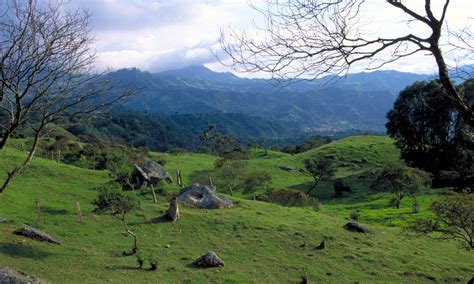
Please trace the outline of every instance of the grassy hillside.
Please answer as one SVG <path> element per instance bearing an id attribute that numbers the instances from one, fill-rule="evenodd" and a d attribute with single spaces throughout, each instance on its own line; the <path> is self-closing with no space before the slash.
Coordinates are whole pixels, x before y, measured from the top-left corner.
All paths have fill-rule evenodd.
<path id="1" fill-rule="evenodd" d="M 337 154 L 340 165 L 348 161 L 358 165 L 356 153 L 363 151 L 358 147 L 346 149 L 343 144 L 369 147 L 366 141 L 373 141 L 372 152 L 380 155 L 368 155 L 362 168 L 349 165 L 338 172 L 338 176 L 355 179 L 350 183 L 357 187 L 355 195 L 332 201 L 326 192 L 331 190 L 327 184 L 318 187 L 315 193 L 323 202 L 321 213 L 309 208 L 289 208 L 261 202 L 234 198 L 235 208 L 223 210 L 201 210 L 182 207 L 182 218 L 176 223 L 161 223 L 156 218 L 166 209 L 167 199 L 161 196 L 158 205 L 152 204 L 148 195 L 140 195 L 141 210 L 129 216 L 131 230 L 138 233 L 143 256 L 159 260 L 159 271 L 153 272 L 136 269 L 134 257 L 122 257 L 121 252 L 131 247 L 131 240 L 124 235 L 119 222 L 111 216 L 93 214 L 91 202 L 96 195 L 96 187 L 109 180 L 107 173 L 82 169 L 37 158 L 24 176 L 17 179 L 0 198 L 0 216 L 8 221 L 0 223 L 0 267 L 8 266 L 39 277 L 53 283 L 80 283 L 115 282 L 125 283 L 168 282 L 203 283 L 213 282 L 296 283 L 305 274 L 311 282 L 332 282 L 337 283 L 358 282 L 466 282 L 473 274 L 474 255 L 459 248 L 456 243 L 435 241 L 425 238 L 415 238 L 404 235 L 399 228 L 390 228 L 369 217 L 370 207 L 380 202 L 381 211 L 390 210 L 382 208 L 387 196 L 367 194 L 364 182 L 353 178 L 358 173 L 391 159 L 396 161 L 397 154 L 387 138 L 363 137 L 346 139 L 304 154 L 293 156 L 275 152 L 254 152 L 248 168 L 266 169 L 273 175 L 273 187 L 302 187 L 310 181 L 310 177 L 298 171 L 286 172 L 277 167 L 284 165 L 301 168 L 303 158 L 312 155 Z M 191 154 L 165 155 L 168 162 L 165 167 L 170 171 L 180 168 L 186 184 L 203 171 L 212 170 L 215 157 Z M 60 246 L 47 245 L 15 236 L 10 232 L 24 224 L 40 227 L 63 242 Z M 369 223 L 375 234 L 367 236 L 343 230 L 345 214 L 334 214 L 339 210 L 352 211 L 351 206 L 360 206 L 362 210 L 362 222 Z M 214 250 L 226 263 L 226 267 L 215 269 L 195 269 L 188 264 L 208 250 Z M 0 153 L 0 177 L 23 155 L 20 151 L 9 149 Z M 75 201 L 80 201 L 84 215 L 84 223 L 78 223 L 75 213 Z M 36 225 L 35 198 L 39 198 L 42 210 L 41 221 Z M 329 240 L 326 250 L 314 250 L 324 237 Z M 177 190 L 169 185 L 168 190 Z"/>

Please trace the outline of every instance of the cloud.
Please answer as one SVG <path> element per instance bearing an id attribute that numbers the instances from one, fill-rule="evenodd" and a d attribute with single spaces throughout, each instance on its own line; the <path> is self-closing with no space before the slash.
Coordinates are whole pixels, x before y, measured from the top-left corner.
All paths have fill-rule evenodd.
<path id="1" fill-rule="evenodd" d="M 216 70 L 227 70 L 218 65 L 215 58 L 210 50 L 218 50 L 218 40 L 221 28 L 230 24 L 235 27 L 248 27 L 254 18 L 258 18 L 258 14 L 247 5 L 247 0 L 71 0 L 70 5 L 90 10 L 92 14 L 92 23 L 95 36 L 100 67 L 117 69 L 127 67 L 137 67 L 141 69 L 154 72 L 169 69 L 174 69 L 192 65 L 206 64 Z M 369 33 L 387 35 L 397 35 L 406 33 L 407 28 L 421 30 L 425 27 L 413 23 L 407 24 L 405 15 L 389 7 L 385 1 L 377 0 L 367 0 L 363 10 L 372 16 L 366 19 L 374 21 L 367 28 Z M 431 57 L 420 54 L 420 56 L 386 66 L 389 68 L 407 71 L 422 71 L 428 73 L 434 68 L 435 64 Z M 459 0 L 452 3 L 448 14 L 450 23 L 455 26 L 466 23 L 471 11 L 474 10 L 474 0 Z M 438 5 L 442 2 L 433 0 L 433 5 Z M 264 0 L 256 0 L 257 5 Z M 421 6 L 416 8 L 423 10 Z"/>

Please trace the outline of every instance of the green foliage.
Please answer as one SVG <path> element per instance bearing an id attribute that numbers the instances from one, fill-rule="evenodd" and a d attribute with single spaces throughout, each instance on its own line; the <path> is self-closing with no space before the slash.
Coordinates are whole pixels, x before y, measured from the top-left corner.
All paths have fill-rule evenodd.
<path id="1" fill-rule="evenodd" d="M 454 239 L 459 241 L 468 249 L 474 249 L 474 194 L 455 194 L 455 195 L 443 198 L 432 203 L 431 209 L 435 215 L 434 219 L 422 219 L 417 221 L 410 225 L 407 229 L 420 234 L 429 235 L 436 238 L 447 239 Z M 436 232 L 441 233 L 441 236 L 434 234 Z"/>
<path id="2" fill-rule="evenodd" d="M 274 190 L 271 190 L 266 193 L 269 202 L 280 204 L 286 206 L 307 206 L 313 203 L 310 197 L 304 193 L 300 191 L 292 189 L 278 189 Z"/>
<path id="3" fill-rule="evenodd" d="M 472 128 L 464 120 L 453 101 L 445 95 L 441 83 L 437 80 L 428 82 L 417 82 L 403 90 L 400 94 L 392 109 L 388 114 L 387 133 L 396 140 L 396 145 L 401 151 L 401 156 L 409 165 L 426 170 L 434 174 L 437 184 L 455 186 L 462 188 L 474 184 L 474 167 L 469 166 L 474 160 L 474 141 L 472 137 Z M 465 82 L 459 87 L 467 101 L 472 101 L 474 97 L 474 78 Z"/>
<path id="4" fill-rule="evenodd" d="M 219 131 L 215 125 L 209 125 L 209 127 L 200 135 L 200 139 L 203 146 L 209 148 L 213 154 L 219 156 L 224 157 L 228 155 L 232 156 L 232 152 L 238 152 L 243 147 L 238 144 L 234 136 L 229 134 L 224 134 Z"/>
<path id="5" fill-rule="evenodd" d="M 97 212 L 110 213 L 114 215 L 124 215 L 139 208 L 140 204 L 135 194 L 130 193 L 128 194 L 124 192 L 119 184 L 115 183 L 109 183 L 98 189 L 98 194 L 97 199 L 92 202 L 96 207 L 95 211 Z"/>
<path id="6" fill-rule="evenodd" d="M 387 192 L 394 193 L 395 197 L 390 200 L 390 204 L 398 208 L 400 207 L 401 201 L 406 194 L 414 198 L 420 193 L 431 185 L 431 179 L 429 174 L 421 170 L 397 165 L 389 165 L 378 171 L 370 185 L 371 190 L 377 192 Z"/>
<path id="7" fill-rule="evenodd" d="M 315 182 L 314 183 L 307 193 L 308 194 L 314 189 L 321 180 L 328 180 L 334 177 L 336 171 L 332 159 L 323 157 L 324 158 L 312 159 L 307 159 L 303 162 L 306 169 L 312 176 Z"/>
<path id="8" fill-rule="evenodd" d="M 323 136 L 317 135 L 318 136 L 313 136 L 306 140 L 302 143 L 298 145 L 294 146 L 286 146 L 281 148 L 281 151 L 286 153 L 293 154 L 297 154 L 302 153 L 321 146 L 325 144 L 328 144 L 332 142 L 331 138 L 327 136 Z"/>
<path id="9" fill-rule="evenodd" d="M 251 172 L 247 174 L 242 183 L 244 193 L 249 193 L 254 192 L 258 189 L 261 188 L 265 190 L 268 190 L 272 177 L 268 172 L 259 170 L 256 170 Z"/>
<path id="10" fill-rule="evenodd" d="M 343 192 L 352 193 L 352 190 L 349 185 L 348 185 L 342 180 L 336 180 L 333 184 L 333 186 L 335 194 L 336 197 L 340 197 L 343 196 Z"/>

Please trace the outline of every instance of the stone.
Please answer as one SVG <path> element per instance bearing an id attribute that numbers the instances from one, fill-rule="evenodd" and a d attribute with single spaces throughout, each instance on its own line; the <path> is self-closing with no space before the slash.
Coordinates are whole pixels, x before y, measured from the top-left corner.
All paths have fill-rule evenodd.
<path id="1" fill-rule="evenodd" d="M 177 198 L 178 201 L 198 208 L 205 209 L 212 209 L 229 208 L 233 206 L 232 202 L 226 198 L 222 196 L 217 195 L 215 187 L 210 187 L 206 185 L 201 185 L 197 183 L 188 186 L 182 189 L 179 194 Z"/>
<path id="2" fill-rule="evenodd" d="M 17 271 L 14 270 L 7 267 L 0 267 L 0 283 L 3 284 L 41 284 L 41 281 L 35 277 L 29 276 L 21 272 Z"/>
<path id="3" fill-rule="evenodd" d="M 18 229 L 13 232 L 16 235 L 18 235 L 26 237 L 35 240 L 43 242 L 46 242 L 59 245 L 61 243 L 60 242 L 41 230 L 29 227 L 25 227 Z"/>
<path id="4" fill-rule="evenodd" d="M 164 248 L 168 248 L 172 247 L 168 244 L 164 246 L 166 247 Z"/>
<path id="5" fill-rule="evenodd" d="M 217 255 L 217 254 L 212 251 L 208 251 L 206 254 L 200 257 L 195 261 L 194 260 L 193 265 L 204 268 L 217 267 L 224 266 L 225 264 Z"/>
<path id="6" fill-rule="evenodd" d="M 134 169 L 132 173 L 132 182 L 135 187 L 141 187 L 147 184 L 155 185 L 162 180 L 168 181 L 167 182 L 172 184 L 173 180 L 171 174 L 164 169 L 160 164 L 152 161 L 146 161 L 139 164 L 134 164 Z"/>
<path id="7" fill-rule="evenodd" d="M 356 222 L 352 221 L 351 221 L 344 225 L 344 228 L 349 231 L 363 233 L 371 233 L 371 230 L 364 226 Z"/>

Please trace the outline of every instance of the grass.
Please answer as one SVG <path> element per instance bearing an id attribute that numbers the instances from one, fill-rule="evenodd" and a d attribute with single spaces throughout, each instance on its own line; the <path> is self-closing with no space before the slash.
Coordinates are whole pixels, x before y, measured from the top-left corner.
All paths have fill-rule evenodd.
<path id="1" fill-rule="evenodd" d="M 145 258 L 158 260 L 159 266 L 157 273 L 136 269 L 134 257 L 122 257 L 121 252 L 131 248 L 131 239 L 125 236 L 119 222 L 113 216 L 93 214 L 91 201 L 97 196 L 95 188 L 109 180 L 107 172 L 91 171 L 57 163 L 43 159 L 37 159 L 23 176 L 15 180 L 12 185 L 0 198 L 0 217 L 8 220 L 0 224 L 0 266 L 8 266 L 39 277 L 53 283 L 147 283 L 151 282 L 170 283 L 289 283 L 299 282 L 304 274 L 312 282 L 336 283 L 361 282 L 432 282 L 465 283 L 473 274 L 474 254 L 462 249 L 454 242 L 407 236 L 397 227 L 387 227 L 387 216 L 396 216 L 401 224 L 415 215 L 409 212 L 409 204 L 402 204 L 400 211 L 387 207 L 388 195 L 367 192 L 365 182 L 357 179 L 358 174 L 379 166 L 390 159 L 397 161 L 396 151 L 388 138 L 362 137 L 346 139 L 304 154 L 293 156 L 275 152 L 255 151 L 249 163 L 249 169 L 265 169 L 273 175 L 273 187 L 303 187 L 312 178 L 298 171 L 287 172 L 278 168 L 283 165 L 301 168 L 304 157 L 336 153 L 341 164 L 350 160 L 356 165 L 363 163 L 364 167 L 346 166 L 337 173 L 339 177 L 346 178 L 355 189 L 354 195 L 334 200 L 329 184 L 322 184 L 314 194 L 324 202 L 320 213 L 310 208 L 291 208 L 233 197 L 235 208 L 222 210 L 200 210 L 182 206 L 182 219 L 175 223 L 161 223 L 157 219 L 167 207 L 167 198 L 160 196 L 158 205 L 151 203 L 150 195 L 140 195 L 141 210 L 129 216 L 130 229 L 138 234 L 142 253 Z M 186 184 L 202 172 L 211 171 L 216 157 L 192 154 L 169 155 L 160 153 L 169 161 L 165 167 L 170 171 L 181 169 Z M 13 235 L 12 231 L 25 224 L 39 227 L 63 242 L 58 246 L 40 243 Z M 214 250 L 226 263 L 225 267 L 214 269 L 195 269 L 189 264 L 208 250 Z M 342 227 L 351 211 L 361 211 L 361 220 L 375 231 L 371 236 L 345 231 Z M 10 148 L 0 153 L 0 177 L 23 156 L 21 152 Z M 376 144 L 370 148 L 384 157 L 369 154 L 366 162 L 362 160 L 364 150 L 357 147 L 344 149 L 353 145 L 368 147 L 366 142 Z M 75 201 L 80 201 L 85 223 L 78 223 L 75 211 Z M 425 205 L 439 192 L 422 196 L 422 214 L 428 214 Z M 41 205 L 41 221 L 36 223 L 35 198 L 39 198 Z M 326 250 L 314 250 L 324 237 L 328 240 Z M 174 191 L 178 190 L 169 184 L 166 189 Z"/>

